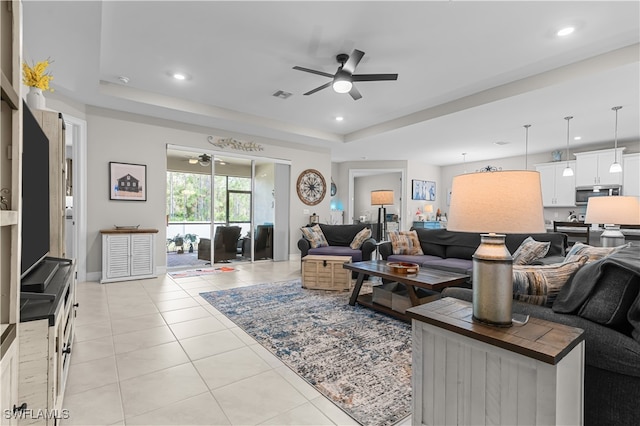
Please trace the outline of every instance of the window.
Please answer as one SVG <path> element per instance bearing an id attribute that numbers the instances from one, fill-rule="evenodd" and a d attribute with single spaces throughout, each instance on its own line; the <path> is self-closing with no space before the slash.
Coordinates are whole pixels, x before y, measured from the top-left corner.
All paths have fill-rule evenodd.
<path id="1" fill-rule="evenodd" d="M 176 172 L 167 172 L 167 212 L 169 216 L 169 221 L 176 222 L 207 222 L 211 221 L 211 177 L 207 175 Z"/>

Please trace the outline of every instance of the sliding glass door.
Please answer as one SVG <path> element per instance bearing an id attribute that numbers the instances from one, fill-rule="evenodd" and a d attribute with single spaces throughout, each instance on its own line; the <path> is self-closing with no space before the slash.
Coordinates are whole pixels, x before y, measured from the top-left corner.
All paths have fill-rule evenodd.
<path id="1" fill-rule="evenodd" d="M 198 262 L 217 264 L 274 259 L 274 243 L 278 246 L 278 260 L 288 259 L 288 208 L 289 165 L 277 164 L 273 160 L 204 153 L 169 147 L 167 153 L 167 239 L 168 267 L 176 267 L 176 261 L 187 261 L 187 256 L 174 256 L 188 254 L 187 247 L 193 250 Z M 279 229 L 278 242 L 274 241 L 275 229 Z M 276 180 L 280 182 L 276 191 Z M 195 236 L 196 242 L 189 241 Z"/>

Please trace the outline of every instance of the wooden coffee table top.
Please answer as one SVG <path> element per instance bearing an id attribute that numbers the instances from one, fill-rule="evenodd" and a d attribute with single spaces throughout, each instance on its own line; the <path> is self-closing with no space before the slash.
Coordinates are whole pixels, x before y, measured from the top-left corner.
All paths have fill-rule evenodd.
<path id="1" fill-rule="evenodd" d="M 418 274 L 409 275 L 396 273 L 391 272 L 387 266 L 387 261 L 381 260 L 372 260 L 368 261 L 351 263 L 345 263 L 343 267 L 350 270 L 406 284 L 429 289 L 439 291 L 446 287 L 453 286 L 465 283 L 469 276 L 468 275 L 428 268 L 429 267 L 420 267 Z"/>
<path id="2" fill-rule="evenodd" d="M 448 330 L 455 333 L 480 341 L 550 364 L 555 365 L 578 344 L 584 340 L 583 330 L 569 326 L 531 317 L 525 325 L 505 328 L 486 325 L 472 320 L 472 303 L 448 297 L 408 309 L 407 314 L 410 318 Z"/>

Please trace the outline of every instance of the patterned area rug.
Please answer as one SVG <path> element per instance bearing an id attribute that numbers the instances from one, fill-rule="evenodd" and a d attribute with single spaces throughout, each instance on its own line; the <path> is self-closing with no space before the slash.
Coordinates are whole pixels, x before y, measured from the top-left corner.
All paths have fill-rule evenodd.
<path id="1" fill-rule="evenodd" d="M 218 267 L 216 268 L 203 268 L 171 272 L 168 274 L 173 278 L 178 278 L 198 276 L 205 275 L 215 274 L 225 272 L 233 272 L 237 270 L 232 267 Z"/>
<path id="2" fill-rule="evenodd" d="M 411 407 L 411 330 L 410 325 L 362 307 L 348 305 L 349 292 L 342 293 L 302 289 L 300 280 L 295 280 L 199 294 L 206 300 L 278 357 L 293 370 L 361 424 L 374 426 L 392 425 L 409 415 Z"/>

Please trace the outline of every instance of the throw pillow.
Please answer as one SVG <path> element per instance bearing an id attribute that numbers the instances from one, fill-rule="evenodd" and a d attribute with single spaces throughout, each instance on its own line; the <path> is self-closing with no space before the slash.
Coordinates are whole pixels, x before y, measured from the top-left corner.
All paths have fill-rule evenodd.
<path id="1" fill-rule="evenodd" d="M 631 335 L 632 326 L 626 316 L 639 293 L 640 283 L 640 277 L 631 271 L 612 265 L 608 265 L 603 268 L 601 276 L 589 297 L 579 310 L 577 314 L 582 317 L 603 325 L 610 327 L 627 335 Z"/>
<path id="2" fill-rule="evenodd" d="M 311 248 L 325 247 L 329 245 L 319 225 L 316 224 L 312 227 L 302 227 L 301 230 L 304 238 L 310 242 Z"/>
<path id="3" fill-rule="evenodd" d="M 514 300 L 537 305 L 551 306 L 560 290 L 571 278 L 573 274 L 587 262 L 588 256 L 584 255 L 574 260 L 562 263 L 547 265 L 513 265 L 513 296 Z"/>
<path id="4" fill-rule="evenodd" d="M 420 255 L 424 255 L 416 232 L 417 231 L 413 230 L 411 231 L 389 231 L 389 236 L 392 246 L 393 254 Z"/>
<path id="5" fill-rule="evenodd" d="M 536 260 L 545 257 L 549 250 L 551 242 L 539 242 L 535 240 L 530 236 L 525 239 L 514 253 L 513 256 L 513 265 L 527 265 Z"/>
<path id="6" fill-rule="evenodd" d="M 627 246 L 625 245 L 614 247 L 595 247 L 578 242 L 573 245 L 569 251 L 566 256 L 565 262 L 567 262 L 571 256 L 578 255 L 587 255 L 588 257 L 587 263 L 588 262 L 599 260 Z"/>
<path id="7" fill-rule="evenodd" d="M 363 228 L 362 230 L 358 232 L 350 244 L 350 248 L 354 250 L 360 249 L 365 240 L 369 239 L 371 236 L 371 229 L 367 228 Z"/>

